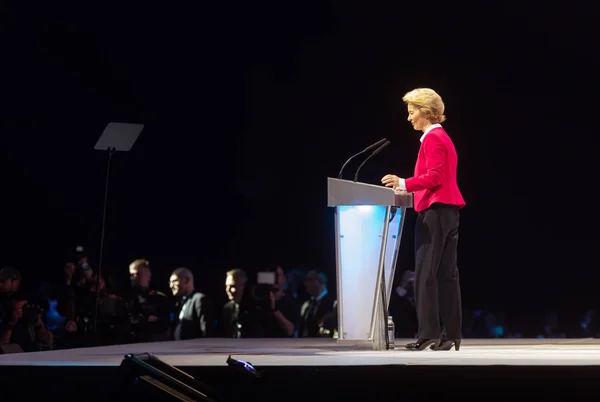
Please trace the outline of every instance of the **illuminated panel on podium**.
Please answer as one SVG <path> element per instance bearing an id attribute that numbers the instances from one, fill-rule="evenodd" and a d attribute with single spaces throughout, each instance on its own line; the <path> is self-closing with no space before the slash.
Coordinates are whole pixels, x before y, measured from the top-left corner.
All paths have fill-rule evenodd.
<path id="1" fill-rule="evenodd" d="M 341 312 L 343 327 L 343 339 L 365 339 L 369 337 L 377 277 L 379 256 L 381 251 L 382 237 L 386 212 L 386 206 L 339 206 L 337 209 L 339 253 L 338 260 L 343 269 L 339 270 L 341 291 L 340 295 L 343 299 L 343 308 Z"/>

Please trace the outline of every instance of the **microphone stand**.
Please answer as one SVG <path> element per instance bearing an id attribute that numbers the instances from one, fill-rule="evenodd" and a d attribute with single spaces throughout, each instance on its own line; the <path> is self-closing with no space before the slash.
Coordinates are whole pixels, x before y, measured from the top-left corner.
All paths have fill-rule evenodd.
<path id="1" fill-rule="evenodd" d="M 348 163 L 365 152 L 365 150 L 363 150 L 350 157 L 342 166 L 338 175 L 338 179 L 341 179 L 342 177 L 343 170 L 344 170 Z"/>
<path id="2" fill-rule="evenodd" d="M 365 164 L 367 161 L 380 152 L 385 148 L 391 144 L 391 141 L 388 140 L 382 145 L 370 154 L 361 164 L 358 168 L 355 174 L 354 178 L 354 182 L 356 182 L 358 178 L 358 175 L 361 169 Z"/>
<path id="3" fill-rule="evenodd" d="M 342 178 L 343 171 L 344 169 L 350 161 L 359 156 L 367 152 L 368 152 L 384 143 L 388 139 L 384 138 L 377 142 L 367 147 L 361 151 L 354 155 L 349 158 L 343 165 L 338 175 L 338 179 Z"/>

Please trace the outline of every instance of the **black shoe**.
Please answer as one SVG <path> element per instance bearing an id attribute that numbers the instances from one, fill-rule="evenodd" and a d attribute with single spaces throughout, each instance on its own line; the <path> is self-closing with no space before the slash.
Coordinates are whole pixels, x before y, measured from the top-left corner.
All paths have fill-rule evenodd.
<path id="1" fill-rule="evenodd" d="M 420 339 L 416 342 L 407 344 L 405 347 L 409 350 L 421 351 L 427 349 L 425 348 L 431 347 L 432 350 L 437 350 L 438 347 L 440 343 L 440 339 Z"/>
<path id="2" fill-rule="evenodd" d="M 438 347 L 437 350 L 447 350 L 445 351 L 451 350 L 453 346 L 457 352 L 458 350 L 459 352 L 461 341 L 461 339 L 458 339 L 454 340 L 443 340 Z"/>

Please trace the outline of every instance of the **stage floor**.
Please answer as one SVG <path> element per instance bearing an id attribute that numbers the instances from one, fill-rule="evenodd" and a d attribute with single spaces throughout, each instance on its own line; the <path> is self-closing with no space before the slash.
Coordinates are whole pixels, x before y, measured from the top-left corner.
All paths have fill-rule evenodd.
<path id="1" fill-rule="evenodd" d="M 229 355 L 236 359 L 247 361 L 258 367 L 265 366 L 328 366 L 382 366 L 393 365 L 416 366 L 490 366 L 494 365 L 521 366 L 600 366 L 600 339 L 464 339 L 460 351 L 434 351 L 428 350 L 417 352 L 405 350 L 402 345 L 413 340 L 396 340 L 397 349 L 390 351 L 375 351 L 360 347 L 337 344 L 334 339 L 199 339 L 197 340 L 135 344 L 29 353 L 0 355 L 0 366 L 119 366 L 125 354 L 152 353 L 167 363 L 177 367 L 226 366 L 226 360 Z"/>
<path id="2" fill-rule="evenodd" d="M 30 353 L 0 355 L 0 373 L 5 391 L 17 395 L 12 401 L 50 400 L 100 402 L 142 400 L 168 400 L 153 390 L 149 395 L 135 388 L 139 382 L 120 366 L 126 354 L 152 353 L 169 365 L 177 367 L 196 379 L 216 389 L 220 396 L 216 402 L 234 402 L 252 400 L 264 402 L 303 402 L 316 398 L 332 401 L 354 399 L 401 399 L 407 402 L 442 399 L 449 401 L 525 401 L 547 399 L 569 402 L 589 400 L 597 394 L 597 381 L 600 376 L 600 339 L 465 339 L 460 351 L 427 351 L 416 352 L 405 350 L 402 346 L 411 340 L 397 340 L 398 349 L 391 351 L 376 351 L 346 344 L 342 345 L 331 339 L 200 339 L 187 341 L 121 345 Z M 227 365 L 226 360 L 229 355 L 236 359 L 251 362 L 261 374 L 260 379 L 252 379 Z M 35 378 L 35 386 L 21 387 L 24 378 Z"/>

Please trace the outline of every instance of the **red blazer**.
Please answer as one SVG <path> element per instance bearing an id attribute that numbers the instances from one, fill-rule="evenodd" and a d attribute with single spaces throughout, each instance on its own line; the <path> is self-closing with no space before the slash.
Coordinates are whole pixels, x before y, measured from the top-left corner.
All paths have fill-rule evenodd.
<path id="1" fill-rule="evenodd" d="M 434 203 L 441 203 L 455 205 L 462 209 L 466 204 L 457 186 L 457 153 L 451 140 L 443 128 L 437 127 L 428 132 L 423 139 L 416 163 L 413 177 L 405 179 L 406 192 L 414 192 L 414 208 L 418 212 L 428 208 Z"/>

